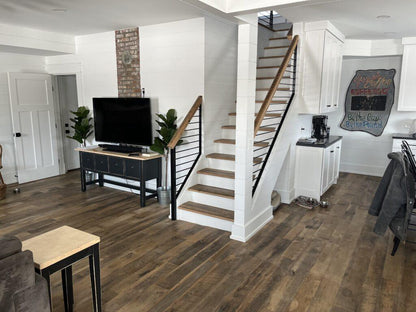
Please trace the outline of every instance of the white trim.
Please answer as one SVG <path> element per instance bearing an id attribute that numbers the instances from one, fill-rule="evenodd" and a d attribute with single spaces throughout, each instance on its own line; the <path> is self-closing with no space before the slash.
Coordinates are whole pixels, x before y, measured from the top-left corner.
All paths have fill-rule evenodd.
<path id="1" fill-rule="evenodd" d="M 273 207 L 270 205 L 244 226 L 234 224 L 232 227 L 232 235 L 229 237 L 232 239 L 243 242 L 247 242 L 250 238 L 265 226 L 269 222 L 273 219 Z"/>
<path id="2" fill-rule="evenodd" d="M 230 221 L 225 220 L 200 214 L 184 210 L 182 210 L 178 208 L 177 211 L 177 220 L 180 220 L 189 222 L 218 229 L 226 231 L 231 232 L 232 227 L 233 223 Z"/>
<path id="3" fill-rule="evenodd" d="M 293 189 L 287 190 L 277 189 L 276 191 L 278 192 L 281 197 L 281 203 L 288 204 L 290 204 L 295 198 L 295 188 L 291 188 Z"/>

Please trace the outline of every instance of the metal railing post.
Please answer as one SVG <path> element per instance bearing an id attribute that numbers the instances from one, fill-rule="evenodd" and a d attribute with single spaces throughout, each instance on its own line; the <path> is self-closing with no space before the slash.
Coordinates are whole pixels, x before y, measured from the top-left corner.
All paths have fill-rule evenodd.
<path id="1" fill-rule="evenodd" d="M 176 220 L 177 218 L 177 213 L 176 192 L 176 148 L 174 148 L 170 150 L 171 156 L 170 154 L 171 162 L 171 190 L 171 220 Z"/>

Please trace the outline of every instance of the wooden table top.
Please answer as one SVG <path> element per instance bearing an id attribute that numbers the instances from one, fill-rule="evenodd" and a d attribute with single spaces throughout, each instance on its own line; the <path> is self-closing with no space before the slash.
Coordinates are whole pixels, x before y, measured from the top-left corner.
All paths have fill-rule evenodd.
<path id="1" fill-rule="evenodd" d="M 157 154 L 150 156 L 134 155 L 130 155 L 127 153 L 116 152 L 104 150 L 103 148 L 95 146 L 90 146 L 86 148 L 75 148 L 76 151 L 91 153 L 105 155 L 109 156 L 113 156 L 131 159 L 140 160 L 149 160 L 159 158 L 160 158 L 164 155 L 158 154 Z"/>
<path id="2" fill-rule="evenodd" d="M 28 250 L 32 251 L 35 265 L 35 267 L 41 270 L 79 252 L 100 242 L 100 237 L 68 226 L 64 226 L 37 236 L 22 242 L 22 250 Z"/>

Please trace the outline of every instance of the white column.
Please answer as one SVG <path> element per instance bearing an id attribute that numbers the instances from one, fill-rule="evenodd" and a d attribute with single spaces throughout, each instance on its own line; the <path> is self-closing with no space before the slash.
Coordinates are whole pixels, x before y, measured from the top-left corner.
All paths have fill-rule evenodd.
<path id="1" fill-rule="evenodd" d="M 238 69 L 237 74 L 236 137 L 235 187 L 235 194 L 234 223 L 231 238 L 241 241 L 246 241 L 247 236 L 246 229 L 246 225 L 249 219 L 252 202 L 253 153 L 254 121 L 256 89 L 257 44 L 257 14 L 251 14 L 239 17 L 241 23 L 238 28 Z"/>

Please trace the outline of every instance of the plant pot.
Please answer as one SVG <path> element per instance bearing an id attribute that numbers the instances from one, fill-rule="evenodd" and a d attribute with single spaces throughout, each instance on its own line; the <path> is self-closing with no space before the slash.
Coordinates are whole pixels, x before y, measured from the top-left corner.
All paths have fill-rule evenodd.
<path id="1" fill-rule="evenodd" d="M 170 199 L 171 191 L 170 187 L 169 187 L 166 189 L 162 187 L 158 187 L 157 189 L 158 201 L 161 206 L 168 206 L 170 203 L 171 197 Z"/>

